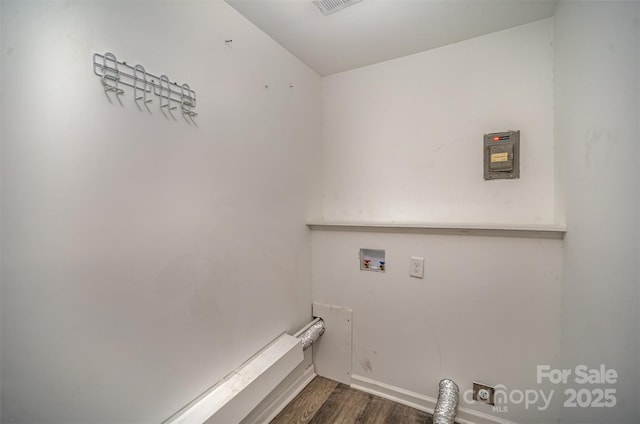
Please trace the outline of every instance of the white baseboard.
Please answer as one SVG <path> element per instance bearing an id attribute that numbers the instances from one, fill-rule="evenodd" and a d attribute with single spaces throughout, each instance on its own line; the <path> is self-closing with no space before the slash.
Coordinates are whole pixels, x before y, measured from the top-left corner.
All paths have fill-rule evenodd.
<path id="1" fill-rule="evenodd" d="M 351 387 L 395 402 L 401 404 L 432 414 L 433 414 L 437 400 L 426 396 L 373 380 L 354 374 L 352 377 Z"/>
<path id="2" fill-rule="evenodd" d="M 357 375 L 351 375 L 351 387 L 366 392 L 428 413 L 433 414 L 436 405 L 437 399 L 406 390 Z M 455 422 L 462 424 L 516 424 L 514 422 L 470 409 L 462 407 L 458 407 Z"/>
<path id="3" fill-rule="evenodd" d="M 308 384 L 316 377 L 315 369 L 313 364 L 311 364 L 288 386 L 281 392 L 267 405 L 262 408 L 258 411 L 254 411 L 246 419 L 242 421 L 242 424 L 263 424 L 268 423 L 274 419 Z"/>

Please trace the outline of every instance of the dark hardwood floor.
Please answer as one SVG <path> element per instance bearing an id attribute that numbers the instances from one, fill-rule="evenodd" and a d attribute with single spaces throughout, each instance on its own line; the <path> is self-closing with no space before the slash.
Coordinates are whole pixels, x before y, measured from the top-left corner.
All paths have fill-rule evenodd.
<path id="1" fill-rule="evenodd" d="M 432 416 L 426 413 L 352 388 L 346 385 L 318 376 L 302 390 L 298 395 L 270 424 L 352 424 L 356 423 L 369 424 L 432 424 Z"/>

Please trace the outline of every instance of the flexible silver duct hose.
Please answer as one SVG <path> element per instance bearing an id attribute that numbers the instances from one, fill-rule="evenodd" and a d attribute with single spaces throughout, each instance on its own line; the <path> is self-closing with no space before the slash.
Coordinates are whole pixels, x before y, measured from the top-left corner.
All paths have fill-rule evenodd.
<path id="1" fill-rule="evenodd" d="M 319 319 L 298 337 L 300 340 L 303 347 L 303 351 L 307 350 L 325 331 L 325 325 L 323 320 L 318 318 Z"/>
<path id="2" fill-rule="evenodd" d="M 433 416 L 433 424 L 454 424 L 456 414 L 456 410 L 458 402 L 459 388 L 451 379 L 442 379 L 439 384 L 439 392 L 437 402 Z"/>

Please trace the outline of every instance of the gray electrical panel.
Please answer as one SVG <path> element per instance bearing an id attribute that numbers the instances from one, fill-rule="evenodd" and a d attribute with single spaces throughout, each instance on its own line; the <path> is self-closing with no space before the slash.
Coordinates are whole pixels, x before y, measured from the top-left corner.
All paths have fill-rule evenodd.
<path id="1" fill-rule="evenodd" d="M 520 131 L 509 131 L 505 132 L 492 133 L 484 135 L 484 180 L 505 179 L 516 179 L 520 177 L 519 153 L 520 141 Z"/>

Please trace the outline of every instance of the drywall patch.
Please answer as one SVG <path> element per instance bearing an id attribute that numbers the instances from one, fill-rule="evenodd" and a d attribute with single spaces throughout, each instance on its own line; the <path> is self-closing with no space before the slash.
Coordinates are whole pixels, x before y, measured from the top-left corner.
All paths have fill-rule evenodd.
<path id="1" fill-rule="evenodd" d="M 321 338 L 313 345 L 313 361 L 318 375 L 338 381 L 345 384 L 351 385 L 352 349 L 352 310 L 347 308 L 316 303 L 313 303 L 313 316 L 322 318 L 325 323 L 325 332 Z"/>

